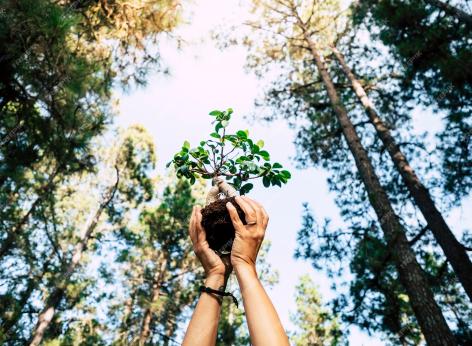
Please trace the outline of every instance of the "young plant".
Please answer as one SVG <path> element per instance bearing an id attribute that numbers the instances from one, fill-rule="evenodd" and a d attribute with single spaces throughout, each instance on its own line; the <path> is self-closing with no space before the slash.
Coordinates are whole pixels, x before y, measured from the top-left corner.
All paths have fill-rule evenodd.
<path id="1" fill-rule="evenodd" d="M 275 186 L 282 186 L 291 178 L 291 174 L 278 162 L 271 163 L 269 151 L 263 150 L 264 142 L 260 140 L 256 142 L 251 139 L 247 130 L 240 130 L 229 134 L 227 130 L 233 111 L 230 107 L 225 111 L 214 110 L 208 114 L 213 117 L 214 132 L 210 134 L 210 139 L 201 141 L 197 147 L 191 148 L 190 143 L 185 141 L 180 151 L 174 155 L 173 160 L 166 165 L 173 165 L 176 170 L 177 176 L 188 178 L 193 185 L 198 178 L 211 179 L 213 184 L 207 196 L 206 206 L 202 211 L 202 223 L 207 233 L 207 240 L 212 248 L 221 252 L 222 247 L 229 250 L 234 236 L 234 230 L 225 207 L 226 202 L 232 200 L 238 194 L 243 195 L 248 193 L 254 186 L 250 181 L 261 177 L 264 187 Z M 244 212 L 234 203 L 237 208 L 244 223 Z"/>

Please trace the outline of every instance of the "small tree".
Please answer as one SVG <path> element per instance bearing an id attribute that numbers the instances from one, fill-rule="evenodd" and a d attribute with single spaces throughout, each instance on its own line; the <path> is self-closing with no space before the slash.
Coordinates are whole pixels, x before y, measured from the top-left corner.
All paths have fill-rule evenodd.
<path id="1" fill-rule="evenodd" d="M 248 130 L 239 130 L 233 134 L 228 134 L 227 130 L 233 111 L 230 107 L 225 111 L 214 110 L 208 114 L 213 117 L 214 132 L 210 134 L 210 139 L 200 142 L 196 148 L 191 148 L 190 143 L 186 140 L 181 149 L 167 166 L 173 165 L 178 177 L 187 177 L 193 185 L 198 178 L 211 179 L 213 184 L 207 196 L 206 206 L 202 211 L 203 218 L 202 223 L 207 233 L 207 239 L 211 248 L 222 253 L 228 253 L 234 237 L 234 229 L 225 206 L 226 202 L 231 201 L 238 193 L 242 195 L 246 194 L 255 186 L 248 181 L 253 179 L 262 178 L 263 185 L 267 187 L 276 185 L 280 187 L 291 178 L 291 174 L 278 162 L 270 163 L 270 153 L 263 149 L 265 143 L 261 140 L 255 142 L 249 138 Z M 235 204 L 241 218 L 245 223 L 243 211 Z"/>

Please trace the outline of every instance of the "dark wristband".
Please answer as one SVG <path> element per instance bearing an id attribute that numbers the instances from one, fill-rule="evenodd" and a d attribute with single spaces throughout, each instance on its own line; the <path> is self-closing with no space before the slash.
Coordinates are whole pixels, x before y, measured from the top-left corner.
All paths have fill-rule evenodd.
<path id="1" fill-rule="evenodd" d="M 235 296 L 231 293 L 213 289 L 209 287 L 204 286 L 200 286 L 198 290 L 199 290 L 200 294 L 201 292 L 205 292 L 211 294 L 215 294 L 223 297 L 230 296 L 237 308 L 238 306 L 238 302 Z"/>

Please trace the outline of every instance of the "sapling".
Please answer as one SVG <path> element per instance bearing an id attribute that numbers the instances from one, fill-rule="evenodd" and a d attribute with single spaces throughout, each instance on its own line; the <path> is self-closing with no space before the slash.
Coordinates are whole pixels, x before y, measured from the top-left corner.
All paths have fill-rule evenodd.
<path id="1" fill-rule="evenodd" d="M 226 208 L 226 203 L 230 200 L 237 209 L 242 221 L 246 222 L 243 211 L 234 201 L 235 196 L 247 194 L 255 186 L 248 181 L 261 178 L 264 187 L 275 186 L 282 186 L 291 178 L 291 174 L 278 162 L 270 163 L 270 153 L 263 149 L 265 143 L 261 140 L 255 142 L 249 138 L 248 130 L 239 130 L 234 133 L 226 133 L 233 111 L 230 107 L 225 111 L 214 110 L 208 114 L 213 117 L 214 132 L 210 134 L 210 139 L 201 141 L 197 147 L 192 148 L 189 142 L 185 141 L 181 149 L 166 166 L 174 165 L 177 176 L 188 178 L 193 185 L 199 177 L 212 180 L 212 186 L 207 195 L 205 208 L 202 209 L 202 224 L 205 229 L 209 246 L 221 255 L 230 253 L 234 235 L 234 229 Z"/>

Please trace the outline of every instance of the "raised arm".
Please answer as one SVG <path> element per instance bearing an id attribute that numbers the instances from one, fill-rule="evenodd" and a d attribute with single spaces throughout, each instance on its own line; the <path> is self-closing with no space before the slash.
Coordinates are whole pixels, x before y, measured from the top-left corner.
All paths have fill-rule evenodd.
<path id="1" fill-rule="evenodd" d="M 268 215 L 262 206 L 257 202 L 247 197 L 236 197 L 236 201 L 243 210 L 245 214 L 247 225 L 243 225 L 234 206 L 230 203 L 227 204 L 227 208 L 230 214 L 235 230 L 235 238 L 231 253 L 231 262 L 235 271 L 242 295 L 252 345 L 257 346 L 264 346 L 268 345 L 275 346 L 281 345 L 285 346 L 289 344 L 288 338 L 272 303 L 258 278 L 255 265 L 258 252 L 262 243 L 268 222 Z"/>
<path id="2" fill-rule="evenodd" d="M 204 285 L 217 290 L 224 290 L 228 276 L 231 272 L 231 265 L 228 257 L 226 265 L 223 261 L 214 251 L 210 249 L 206 239 L 206 235 L 201 225 L 201 219 L 202 217 L 200 207 L 194 207 L 190 221 L 189 230 L 190 237 L 193 243 L 194 251 L 205 270 L 206 278 Z M 215 345 L 217 333 L 217 328 L 220 316 L 221 306 L 221 298 L 207 293 L 202 293 L 193 314 L 183 341 L 184 346 L 211 346 Z"/>

